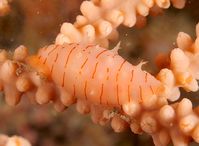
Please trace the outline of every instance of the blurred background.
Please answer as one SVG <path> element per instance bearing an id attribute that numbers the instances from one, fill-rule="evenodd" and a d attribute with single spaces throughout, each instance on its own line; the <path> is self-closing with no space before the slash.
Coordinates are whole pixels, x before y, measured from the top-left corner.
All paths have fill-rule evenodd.
<path id="1" fill-rule="evenodd" d="M 113 132 L 109 125 L 102 127 L 91 122 L 90 116 L 78 114 L 73 106 L 61 113 L 57 113 L 53 108 L 52 105 L 46 105 L 42 106 L 30 104 L 28 100 L 24 98 L 20 104 L 15 107 L 10 107 L 4 104 L 3 94 L 1 95 L 0 106 L 0 133 L 6 134 L 11 136 L 16 134 L 25 137 L 31 142 L 33 146 L 116 146 L 153 146 L 152 138 L 146 135 L 142 136 L 135 135 L 129 130 L 118 134 Z M 83 0 L 13 0 L 10 4 L 10 9 L 8 13 L 3 16 L 0 16 L 0 49 L 6 49 L 11 51 L 20 45 L 24 45 L 29 48 L 32 53 L 34 53 L 42 46 L 53 43 L 57 34 L 59 33 L 60 27 L 63 22 L 74 22 L 75 18 L 79 13 L 79 7 L 82 1 Z M 179 10 L 172 8 L 161 12 L 158 16 L 154 17 L 151 16 L 147 17 L 147 24 L 141 28 L 130 28 L 120 27 L 119 30 L 122 49 L 120 51 L 121 55 L 133 64 L 136 64 L 142 60 L 149 62 L 145 66 L 146 70 L 153 73 L 158 72 L 154 62 L 157 55 L 161 53 L 167 53 L 176 46 L 175 42 L 178 32 L 182 31 L 188 33 L 194 38 L 195 36 L 195 26 L 199 20 L 199 0 L 188 0 L 186 6 L 183 10 Z M 188 94 L 184 93 L 183 96 L 193 97 L 192 100 L 194 104 L 198 103 L 198 93 Z M 192 146 L 196 146 L 196 144 L 192 142 Z M 112 43 L 116 44 L 117 42 Z"/>

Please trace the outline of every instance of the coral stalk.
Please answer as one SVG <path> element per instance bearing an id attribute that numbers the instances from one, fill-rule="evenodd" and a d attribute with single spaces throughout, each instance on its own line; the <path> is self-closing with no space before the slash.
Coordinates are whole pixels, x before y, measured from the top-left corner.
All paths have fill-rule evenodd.
<path id="1" fill-rule="evenodd" d="M 172 101 L 176 101 L 180 96 L 180 92 L 179 89 L 180 87 L 184 89 L 188 92 L 192 91 L 193 92 L 199 91 L 198 90 L 198 85 L 197 81 L 199 78 L 199 72 L 198 68 L 199 64 L 198 59 L 199 61 L 199 40 L 198 31 L 199 23 L 196 27 L 196 31 L 197 37 L 194 42 L 192 39 L 188 34 L 181 32 L 178 35 L 177 40 L 177 44 L 178 48 L 173 49 L 170 54 L 168 68 L 161 69 L 158 75 L 158 79 L 164 84 L 164 92 L 165 96 L 169 98 L 168 99 Z"/>
<path id="2" fill-rule="evenodd" d="M 117 27 L 122 24 L 128 27 L 133 27 L 136 23 L 142 25 L 143 20 L 149 13 L 151 8 L 157 7 L 157 9 L 165 9 L 169 8 L 171 2 L 173 3 L 174 7 L 179 8 L 183 8 L 185 4 L 186 0 L 170 0 L 155 0 L 124 0 L 126 1 L 120 0 L 93 0 L 89 1 L 85 1 L 81 4 L 80 9 L 83 15 L 78 15 L 74 24 L 68 23 L 67 22 L 62 24 L 60 32 L 56 39 L 56 44 L 70 43 L 74 43 L 85 42 L 95 44 L 99 44 L 104 47 L 108 47 L 109 40 L 116 40 L 118 36 Z M 141 17 L 142 19 L 138 19 Z M 140 24 L 140 20 L 142 21 Z"/>

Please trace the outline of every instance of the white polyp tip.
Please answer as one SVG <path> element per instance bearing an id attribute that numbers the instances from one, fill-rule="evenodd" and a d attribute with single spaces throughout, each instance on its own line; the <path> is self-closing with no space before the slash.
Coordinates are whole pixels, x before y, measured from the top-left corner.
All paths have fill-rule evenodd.
<path id="1" fill-rule="evenodd" d="M 95 21 L 100 18 L 101 14 L 101 9 L 97 6 L 91 1 L 83 1 L 80 7 L 80 10 L 85 17 L 90 21 L 93 22 L 91 21 Z"/>
<path id="2" fill-rule="evenodd" d="M 135 122 L 134 122 L 130 124 L 131 131 L 136 134 L 141 134 L 143 132 L 139 124 Z"/>
<path id="3" fill-rule="evenodd" d="M 183 98 L 182 101 L 179 102 L 177 109 L 177 113 L 179 117 L 183 117 L 190 114 L 192 111 L 192 103 L 189 99 L 185 98 Z"/>
<path id="4" fill-rule="evenodd" d="M 76 22 L 74 23 L 75 27 L 77 24 L 77 26 L 81 26 L 86 25 L 86 24 L 88 21 L 86 17 L 81 15 L 78 15 L 76 18 Z"/>
<path id="5" fill-rule="evenodd" d="M 17 88 L 20 92 L 24 92 L 28 90 L 30 87 L 30 83 L 28 79 L 26 78 L 18 78 L 16 82 L 16 86 Z"/>
<path id="6" fill-rule="evenodd" d="M 191 37 L 187 34 L 183 32 L 179 32 L 181 33 L 178 33 L 177 40 L 177 44 L 180 49 L 185 50 L 190 48 L 193 42 Z"/>
<path id="7" fill-rule="evenodd" d="M 178 100 L 180 97 L 180 91 L 178 87 L 173 87 L 169 89 L 169 93 L 167 97 L 169 101 L 173 102 Z"/>
<path id="8" fill-rule="evenodd" d="M 141 108 L 138 103 L 131 102 L 126 104 L 125 104 L 122 106 L 125 113 L 130 116 L 135 116 L 139 114 L 141 109 Z"/>
<path id="9" fill-rule="evenodd" d="M 75 98 L 74 98 L 70 95 L 61 95 L 60 99 L 63 104 L 68 107 L 69 106 L 75 102 L 76 101 Z"/>
<path id="10" fill-rule="evenodd" d="M 187 0 L 173 0 L 172 3 L 174 7 L 180 9 L 184 8 L 186 1 Z"/>
<path id="11" fill-rule="evenodd" d="M 157 5 L 162 8 L 169 8 L 170 6 L 170 0 L 156 0 Z"/>
<path id="12" fill-rule="evenodd" d="M 157 78 L 163 83 L 167 86 L 170 87 L 172 87 L 175 83 L 175 79 L 174 75 L 172 71 L 168 69 L 162 69 L 158 74 Z"/>
<path id="13" fill-rule="evenodd" d="M 15 49 L 13 59 L 16 60 L 23 61 L 28 55 L 28 49 L 24 46 L 22 45 L 20 46 Z"/>
<path id="14" fill-rule="evenodd" d="M 82 31 L 85 36 L 85 37 L 89 39 L 89 41 L 94 41 L 95 37 L 95 28 L 91 25 L 87 25 L 83 27 L 82 30 Z"/>
<path id="15" fill-rule="evenodd" d="M 173 108 L 171 106 L 167 105 L 166 105 L 162 107 L 159 112 L 159 116 L 162 121 L 162 122 L 169 123 L 167 122 L 172 122 L 172 120 L 173 120 L 175 116 L 175 112 Z"/>
<path id="16" fill-rule="evenodd" d="M 121 13 L 115 16 L 116 23 L 117 21 L 119 25 L 121 23 L 122 23 L 124 19 L 123 15 Z"/>
<path id="17" fill-rule="evenodd" d="M 90 112 L 90 108 L 88 104 L 89 103 L 83 102 L 85 101 L 78 100 L 76 106 L 77 111 L 82 114 L 86 114 Z"/>
<path id="18" fill-rule="evenodd" d="M 109 22 L 105 21 L 104 21 L 100 23 L 99 26 L 99 33 L 104 36 L 108 36 L 112 31 L 112 26 Z"/>
<path id="19" fill-rule="evenodd" d="M 64 35 L 62 34 L 60 34 L 56 37 L 55 44 L 63 45 L 61 44 L 67 43 L 71 43 L 70 39 Z"/>
<path id="20" fill-rule="evenodd" d="M 149 8 L 153 7 L 154 3 L 154 0 L 143 0 L 144 2 Z"/>
<path id="21" fill-rule="evenodd" d="M 36 97 L 36 101 L 40 104 L 45 104 L 49 102 L 54 96 L 54 94 L 52 88 L 49 86 L 46 85 L 38 87 L 38 89 L 37 89 L 35 97 Z"/>
<path id="22" fill-rule="evenodd" d="M 111 122 L 111 126 L 114 130 L 114 131 L 119 133 L 120 132 L 124 131 L 126 128 L 126 122 L 119 117 L 115 117 L 117 116 L 113 117 Z"/>
<path id="23" fill-rule="evenodd" d="M 185 81 L 185 83 L 183 87 L 185 90 L 195 92 L 199 89 L 198 83 L 196 79 L 195 79 L 191 76 L 192 77 L 187 77 Z"/>
<path id="24" fill-rule="evenodd" d="M 157 131 L 157 122 L 154 118 L 149 115 L 143 115 L 141 122 L 141 126 L 142 130 L 146 132 L 147 133 L 151 134 Z"/>
<path id="25" fill-rule="evenodd" d="M 136 17 L 131 19 L 129 18 L 125 18 L 123 24 L 128 27 L 130 28 L 134 26 L 136 23 Z"/>
<path id="26" fill-rule="evenodd" d="M 139 14 L 143 16 L 147 16 L 149 13 L 149 8 L 144 5 L 141 4 L 137 6 L 137 10 Z"/>
<path id="27" fill-rule="evenodd" d="M 179 60 L 177 59 L 182 58 L 182 60 L 185 56 L 184 52 L 182 52 L 184 51 L 179 48 L 176 48 L 172 50 L 171 54 L 171 58 Z"/>
<path id="28" fill-rule="evenodd" d="M 63 33 L 69 29 L 70 30 L 69 28 L 72 28 L 74 26 L 70 23 L 65 22 L 65 23 L 62 24 L 60 32 Z"/>
<path id="29" fill-rule="evenodd" d="M 6 60 L 8 61 L 5 61 L 1 67 L 1 76 L 3 81 L 7 81 L 5 82 L 12 80 L 10 79 L 16 76 L 16 73 L 17 65 L 12 62 L 11 60 Z"/>
<path id="30" fill-rule="evenodd" d="M 170 58 L 171 58 L 171 65 L 174 70 L 179 72 L 183 72 L 187 71 L 187 67 L 188 68 L 190 63 L 189 59 L 181 49 L 177 48 L 173 50 L 172 50 Z"/>
<path id="31" fill-rule="evenodd" d="M 179 125 L 180 129 L 185 133 L 187 133 L 187 134 L 193 130 L 195 126 L 197 121 L 198 121 L 197 118 L 193 115 L 189 115 L 185 117 L 180 120 Z"/>

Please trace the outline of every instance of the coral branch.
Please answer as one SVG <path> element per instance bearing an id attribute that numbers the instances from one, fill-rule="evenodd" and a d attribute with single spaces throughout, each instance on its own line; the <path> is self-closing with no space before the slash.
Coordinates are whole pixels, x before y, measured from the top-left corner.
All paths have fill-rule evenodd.
<path id="1" fill-rule="evenodd" d="M 56 44 L 71 43 L 85 42 L 89 43 L 100 44 L 101 46 L 108 47 L 108 40 L 113 40 L 117 39 L 118 35 L 117 28 L 120 24 L 122 24 L 128 27 L 133 27 L 136 23 L 139 25 L 143 25 L 143 18 L 149 14 L 150 9 L 154 9 L 151 12 L 156 13 L 160 8 L 165 9 L 170 6 L 170 0 L 126 0 L 127 1 L 119 0 L 92 0 L 90 1 L 84 1 L 81 5 L 80 9 L 82 13 L 82 15 L 77 16 L 74 24 L 68 23 L 64 23 L 61 28 L 60 34 L 56 37 Z M 185 4 L 186 0 L 171 0 L 171 1 L 176 8 L 183 8 Z"/>
<path id="2" fill-rule="evenodd" d="M 20 100 L 22 95 L 23 96 L 28 97 L 32 100 L 30 101 L 35 101 L 40 104 L 44 104 L 49 102 L 51 100 L 56 100 L 55 105 L 59 103 L 59 110 L 61 110 L 60 108 L 60 104 L 57 100 L 56 96 L 61 93 L 61 89 L 59 90 L 52 82 L 45 73 L 45 67 L 41 66 L 41 67 L 37 65 L 37 70 L 34 68 L 36 64 L 37 63 L 35 59 L 32 59 L 35 57 L 28 57 L 27 47 L 26 49 L 24 46 L 19 46 L 15 51 L 13 55 L 14 56 L 9 56 L 9 54 L 3 50 L 0 54 L 0 76 L 1 90 L 3 90 L 5 95 L 5 99 L 8 105 L 16 105 Z M 64 105 L 61 106 L 64 108 Z"/>
<path id="3" fill-rule="evenodd" d="M 198 31 L 199 23 L 196 27 L 196 32 L 197 36 L 194 42 L 191 37 L 188 34 L 181 32 L 178 34 L 177 41 L 178 48 L 174 49 L 171 51 L 169 61 L 170 59 L 169 68 L 167 69 L 163 69 L 159 72 L 158 77 L 159 80 L 165 85 L 163 91 L 166 98 L 167 96 L 169 100 L 173 101 L 177 100 L 180 96 L 179 86 L 180 87 L 181 87 L 187 91 L 188 92 L 192 91 L 194 92 L 198 91 L 198 85 L 197 81 L 199 78 L 199 38 Z"/>

